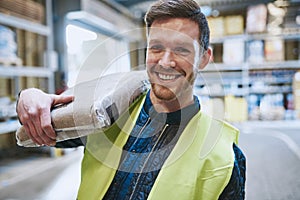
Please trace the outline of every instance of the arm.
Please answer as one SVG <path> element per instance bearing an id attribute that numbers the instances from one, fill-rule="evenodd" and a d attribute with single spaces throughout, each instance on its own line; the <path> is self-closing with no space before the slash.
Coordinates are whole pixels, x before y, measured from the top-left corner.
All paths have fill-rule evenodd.
<path id="1" fill-rule="evenodd" d="M 71 139 L 62 141 L 58 141 L 55 146 L 57 148 L 72 148 L 81 146 L 85 146 L 87 138 L 85 135 L 84 137 Z"/>
<path id="2" fill-rule="evenodd" d="M 235 155 L 235 159 L 234 166 L 230 180 L 228 184 L 225 188 L 221 195 L 220 194 L 219 200 L 241 200 L 245 199 L 245 183 L 246 173 L 245 175 L 246 167 L 246 159 L 241 150 L 234 144 L 233 145 L 233 150 Z"/>
<path id="3" fill-rule="evenodd" d="M 73 101 L 74 97 L 70 95 L 66 96 L 61 95 L 47 94 L 40 90 L 35 88 L 31 88 L 22 91 L 19 96 L 17 107 L 17 111 L 19 119 L 25 129 L 25 130 L 28 135 L 36 144 L 41 145 L 47 145 L 51 146 L 55 145 L 56 141 L 56 134 L 52 126 L 51 121 L 51 117 L 50 112 L 52 107 L 61 104 L 65 104 Z"/>
<path id="4" fill-rule="evenodd" d="M 24 125 L 17 130 L 16 135 L 18 145 L 28 147 L 35 147 L 42 144 L 51 145 L 55 145 L 55 142 L 67 140 L 85 136 L 103 128 L 109 127 L 119 116 L 127 110 L 131 103 L 148 89 L 148 84 L 145 71 L 135 71 L 137 72 L 118 73 L 105 76 L 89 81 L 78 84 L 74 87 L 67 90 L 62 94 L 74 94 L 76 97 L 73 102 L 73 96 L 51 95 L 36 89 L 25 90 L 20 95 L 19 103 L 17 110 L 21 123 Z M 108 81 L 111 84 L 107 85 Z"/>

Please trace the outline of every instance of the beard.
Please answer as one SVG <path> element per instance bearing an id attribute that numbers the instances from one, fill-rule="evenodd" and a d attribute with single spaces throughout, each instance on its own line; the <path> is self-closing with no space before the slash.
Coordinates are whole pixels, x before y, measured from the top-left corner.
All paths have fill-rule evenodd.
<path id="1" fill-rule="evenodd" d="M 186 98 L 184 97 L 190 96 L 187 94 L 193 94 L 189 92 L 193 90 L 193 80 L 189 79 L 180 84 L 180 86 L 178 87 L 170 87 L 159 84 L 160 83 L 151 82 L 151 80 L 150 79 L 151 84 L 151 88 L 153 92 L 153 93 L 158 99 L 166 101 L 170 101 L 175 100 L 177 101 L 181 99 L 181 100 Z"/>
<path id="2" fill-rule="evenodd" d="M 151 86 L 153 92 L 158 99 L 166 101 L 170 101 L 176 99 L 176 95 L 173 91 L 166 87 L 155 83 L 151 83 L 152 88 Z"/>
<path id="3" fill-rule="evenodd" d="M 156 67 L 155 65 L 151 67 L 147 71 L 151 85 L 151 89 L 156 97 L 157 98 L 161 100 L 168 101 L 184 99 L 193 93 L 193 87 L 195 79 L 195 73 L 190 74 L 188 75 L 183 71 L 177 71 L 177 74 L 181 74 L 183 75 L 173 82 L 170 82 L 164 83 L 160 81 L 156 74 L 157 73 L 156 71 L 165 73 L 176 74 L 174 71 L 176 69 L 162 69 L 164 68 L 158 65 Z"/>

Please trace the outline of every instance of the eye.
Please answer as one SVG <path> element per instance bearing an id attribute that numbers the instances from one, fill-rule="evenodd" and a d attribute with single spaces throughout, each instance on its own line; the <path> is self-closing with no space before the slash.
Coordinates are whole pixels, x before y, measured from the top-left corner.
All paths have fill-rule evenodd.
<path id="1" fill-rule="evenodd" d="M 151 45 L 149 49 L 151 50 L 151 52 L 155 53 L 159 53 L 163 51 L 164 51 L 165 48 L 161 45 L 157 44 L 155 45 Z"/>
<path id="2" fill-rule="evenodd" d="M 186 48 L 182 47 L 176 47 L 173 51 L 175 54 L 185 56 L 189 55 L 191 52 L 191 51 Z"/>

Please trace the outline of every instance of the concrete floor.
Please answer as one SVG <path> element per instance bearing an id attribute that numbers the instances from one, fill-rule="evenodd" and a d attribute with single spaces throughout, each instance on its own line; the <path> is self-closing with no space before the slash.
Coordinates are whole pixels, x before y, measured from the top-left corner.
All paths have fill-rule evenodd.
<path id="1" fill-rule="evenodd" d="M 6 166 L 0 166 L 0 199 L 5 200 L 72 200 L 76 198 L 80 180 L 80 166 L 83 153 L 81 147 L 79 149 L 68 151 L 67 155 L 60 157 L 29 157 L 13 162 Z"/>
<path id="2" fill-rule="evenodd" d="M 250 122 L 252 123 L 235 124 L 241 131 L 239 145 L 243 151 L 247 158 L 246 200 L 300 200 L 300 125 L 300 124 L 276 122 L 268 123 L 260 123 Z M 0 199 L 3 200 L 63 200 L 71 200 L 76 199 L 77 190 L 79 185 L 80 175 L 80 164 L 82 156 L 82 148 L 69 153 L 63 157 L 55 158 L 35 158 L 17 161 L 13 164 L 9 166 L 0 166 Z"/>
<path id="3" fill-rule="evenodd" d="M 300 200 L 300 139 L 300 124 L 293 123 L 289 124 L 289 123 L 282 124 L 282 122 L 274 122 L 259 125 L 254 123 L 244 124 L 239 127 L 241 131 L 240 140 L 240 146 L 243 150 L 247 158 L 247 171 L 246 194 L 246 199 L 251 200 Z"/>

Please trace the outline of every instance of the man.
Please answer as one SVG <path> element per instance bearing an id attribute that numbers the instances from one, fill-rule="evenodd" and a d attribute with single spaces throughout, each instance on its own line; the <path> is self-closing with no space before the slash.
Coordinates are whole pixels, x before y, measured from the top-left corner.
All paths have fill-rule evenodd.
<path id="1" fill-rule="evenodd" d="M 147 71 L 151 85 L 149 92 L 138 99 L 129 109 L 130 115 L 121 116 L 114 124 L 102 133 L 89 135 L 83 142 L 79 139 L 57 143 L 58 147 L 85 145 L 85 153 L 82 165 L 82 175 L 80 188 L 78 194 L 78 199 L 178 199 L 182 200 L 201 199 L 205 200 L 216 199 L 244 199 L 245 173 L 245 157 L 237 146 L 238 131 L 226 123 L 211 118 L 200 111 L 200 104 L 198 100 L 193 94 L 193 85 L 198 71 L 204 68 L 208 63 L 211 55 L 211 51 L 208 46 L 209 40 L 209 30 L 206 19 L 196 2 L 189 0 L 171 0 L 169 1 L 158 1 L 151 7 L 145 17 L 148 45 L 146 63 Z M 23 124 L 27 133 L 36 144 L 55 145 L 55 133 L 51 125 L 50 112 L 51 107 L 57 104 L 70 102 L 74 98 L 70 96 L 61 96 L 46 94 L 36 89 L 29 89 L 21 92 L 17 108 L 20 120 Z"/>

